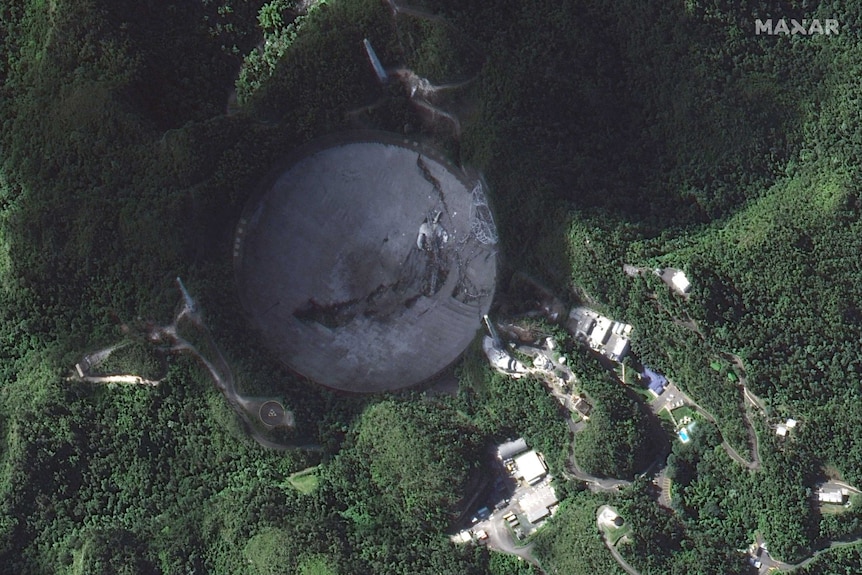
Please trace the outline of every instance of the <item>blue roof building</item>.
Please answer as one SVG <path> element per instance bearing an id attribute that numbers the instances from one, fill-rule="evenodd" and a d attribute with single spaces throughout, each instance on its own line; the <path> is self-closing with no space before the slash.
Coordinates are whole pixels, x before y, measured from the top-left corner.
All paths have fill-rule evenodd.
<path id="1" fill-rule="evenodd" d="M 643 382 L 649 390 L 653 392 L 657 396 L 663 392 L 667 384 L 667 378 L 664 376 L 652 370 L 646 366 L 644 366 L 643 371 L 640 375 Z"/>

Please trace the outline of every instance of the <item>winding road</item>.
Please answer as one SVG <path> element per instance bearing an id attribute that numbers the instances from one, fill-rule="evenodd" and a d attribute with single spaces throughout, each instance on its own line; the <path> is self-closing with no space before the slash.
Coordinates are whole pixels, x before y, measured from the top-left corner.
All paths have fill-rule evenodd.
<path id="1" fill-rule="evenodd" d="M 247 432 L 262 446 L 276 450 L 288 450 L 295 449 L 311 451 L 322 451 L 322 447 L 314 443 L 281 443 L 273 441 L 260 431 L 256 425 L 257 413 L 248 408 L 255 403 L 240 395 L 236 390 L 234 376 L 220 349 L 215 342 L 209 329 L 202 321 L 198 307 L 178 277 L 177 282 L 183 295 L 183 306 L 172 325 L 160 332 L 156 329 L 156 336 L 165 335 L 173 339 L 175 343 L 172 349 L 178 351 L 187 351 L 201 361 L 210 373 L 217 388 L 222 392 L 229 404 L 242 419 Z M 210 361 L 191 344 L 176 333 L 178 324 L 185 317 L 204 335 L 207 344 L 216 357 L 215 363 Z"/>
<path id="2" fill-rule="evenodd" d="M 754 447 L 752 455 L 754 461 L 750 461 L 742 457 L 722 436 L 722 441 L 721 445 L 731 459 L 749 469 L 755 471 L 761 469 L 761 460 L 759 452 L 759 442 L 756 434 L 750 421 L 746 419 L 747 426 L 754 441 Z M 677 393 L 681 399 L 691 406 L 706 420 L 715 425 L 721 435 L 717 420 L 713 415 L 697 403 L 686 394 L 677 388 Z"/>
<path id="3" fill-rule="evenodd" d="M 753 471 L 759 470 L 762 464 L 759 438 L 747 412 L 742 409 L 742 416 L 749 438 L 751 449 L 752 460 L 750 461 L 741 456 L 736 449 L 727 442 L 722 435 L 722 446 L 732 460 Z M 764 416 L 766 415 L 766 407 L 762 400 L 752 393 L 747 386 L 747 374 L 742 359 L 737 354 L 721 351 L 717 351 L 719 356 L 729 361 L 737 368 L 743 399 L 743 404 L 748 403 Z M 706 343 L 706 338 L 696 321 L 686 314 L 684 319 L 676 318 L 656 299 L 655 301 L 659 308 L 672 317 L 675 324 L 694 332 Z M 717 420 L 712 414 L 689 397 L 680 390 L 680 396 L 697 410 L 699 414 L 719 428 Z"/>
<path id="4" fill-rule="evenodd" d="M 603 542 L 619 565 L 624 570 L 630 575 L 641 575 L 639 571 L 629 564 L 622 556 L 616 546 L 609 541 L 607 532 L 601 528 L 600 518 L 604 511 L 610 509 L 610 507 L 606 505 L 601 505 L 596 512 L 596 522 L 598 527 L 602 533 Z"/>
<path id="5" fill-rule="evenodd" d="M 275 450 L 291 450 L 322 451 L 322 447 L 316 443 L 278 442 L 274 441 L 261 432 L 256 425 L 259 416 L 256 410 L 257 402 L 247 399 L 237 392 L 233 374 L 221 351 L 215 342 L 210 331 L 201 319 L 199 308 L 184 286 L 181 280 L 177 277 L 177 283 L 183 298 L 183 306 L 170 325 L 162 326 L 153 324 L 145 335 L 151 344 L 170 343 L 169 350 L 174 353 L 187 353 L 198 359 L 208 371 L 216 387 L 221 391 L 228 403 L 241 419 L 246 432 L 262 446 Z M 190 322 L 195 329 L 204 336 L 206 345 L 215 356 L 215 361 L 211 361 L 192 344 L 178 334 L 178 326 L 184 320 Z M 86 372 L 79 380 L 102 383 L 113 382 L 132 383 L 144 385 L 157 385 L 162 379 L 154 381 L 146 380 L 136 375 L 110 376 L 93 376 Z M 120 346 L 113 346 L 84 358 L 88 364 L 102 360 Z M 81 373 L 81 363 L 77 367 Z"/>

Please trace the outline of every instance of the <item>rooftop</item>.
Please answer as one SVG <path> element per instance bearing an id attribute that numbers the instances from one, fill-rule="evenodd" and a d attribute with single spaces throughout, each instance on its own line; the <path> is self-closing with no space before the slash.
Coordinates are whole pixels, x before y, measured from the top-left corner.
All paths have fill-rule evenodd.
<path id="1" fill-rule="evenodd" d="M 671 281 L 673 285 L 679 292 L 683 294 L 687 293 L 690 289 L 691 285 L 689 281 L 684 272 L 678 270 L 672 277 Z"/>
<path id="2" fill-rule="evenodd" d="M 660 395 L 664 390 L 667 384 L 667 378 L 644 365 L 643 371 L 640 375 L 644 383 L 648 389 L 657 395 Z"/>
<path id="3" fill-rule="evenodd" d="M 519 502 L 520 506 L 526 517 L 527 521 L 533 524 L 548 516 L 551 512 L 550 508 L 559 502 L 554 489 L 549 483 L 545 483 L 532 492 L 526 495 Z"/>
<path id="4" fill-rule="evenodd" d="M 544 462 L 538 454 L 534 451 L 529 451 L 515 458 L 515 464 L 518 476 L 530 485 L 538 481 L 548 472 Z"/>
<path id="5" fill-rule="evenodd" d="M 591 349 L 600 353 L 614 361 L 621 361 L 629 351 L 629 336 L 632 330 L 632 326 L 603 316 L 585 307 L 576 307 L 571 310 L 567 324 L 568 329 L 573 333 L 576 338 L 587 343 Z"/>
<path id="6" fill-rule="evenodd" d="M 592 406 L 587 402 L 585 398 L 579 397 L 576 401 L 574 405 L 574 409 L 584 417 L 588 417 L 592 410 Z"/>
<path id="7" fill-rule="evenodd" d="M 817 492 L 818 500 L 825 503 L 834 503 L 839 504 L 843 503 L 846 495 L 842 489 L 822 489 Z"/>
<path id="8" fill-rule="evenodd" d="M 527 451 L 528 447 L 524 438 L 518 438 L 518 439 L 504 443 L 499 445 L 497 450 L 498 456 L 501 460 L 505 460 L 510 459 L 519 454 Z"/>

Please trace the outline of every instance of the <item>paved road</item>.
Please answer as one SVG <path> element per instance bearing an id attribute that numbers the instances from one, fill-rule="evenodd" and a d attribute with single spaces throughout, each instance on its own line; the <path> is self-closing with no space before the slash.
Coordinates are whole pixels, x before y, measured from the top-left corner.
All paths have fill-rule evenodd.
<path id="1" fill-rule="evenodd" d="M 724 439 L 721 445 L 733 460 L 751 470 L 758 470 L 761 466 L 759 439 L 747 413 L 743 411 L 742 415 L 747 429 L 752 449 L 752 462 L 744 458 Z M 740 379 L 744 400 L 748 402 L 764 415 L 766 411 L 765 404 L 747 388 L 747 378 L 742 360 L 738 355 L 726 352 L 719 352 L 720 355 L 734 364 L 740 373 Z M 675 391 L 665 392 L 675 395 L 674 399 L 657 402 L 653 402 L 655 412 L 657 413 L 669 402 L 677 401 L 677 398 L 682 398 L 691 405 L 703 416 L 718 427 L 716 418 L 711 414 L 674 386 Z M 673 319 L 674 323 L 695 332 L 702 340 L 706 339 L 702 331 L 696 321 L 686 314 L 684 318 L 677 318 L 656 299 L 656 304 Z M 629 275 L 635 275 L 646 269 L 626 264 L 623 270 Z M 664 281 L 673 287 L 670 283 L 671 274 L 658 274 Z M 666 268 L 672 272 L 677 270 Z"/>
<path id="2" fill-rule="evenodd" d="M 727 352 L 723 352 L 721 356 L 731 362 L 737 370 L 740 378 L 740 383 L 743 389 L 745 399 L 757 410 L 765 414 L 766 412 L 766 407 L 763 401 L 750 391 L 747 386 L 747 373 L 741 357 L 736 354 Z"/>
<path id="3" fill-rule="evenodd" d="M 718 427 L 717 419 L 712 414 L 697 403 L 673 382 L 669 380 L 662 394 L 655 399 L 649 404 L 652 410 L 657 414 L 662 410 L 681 401 L 692 408 L 704 418 Z M 744 413 L 744 417 L 753 447 L 753 461 L 749 461 L 740 455 L 727 441 L 723 440 L 721 445 L 733 460 L 751 470 L 758 470 L 762 466 L 759 451 L 759 441 L 751 423 Z"/>
<path id="4" fill-rule="evenodd" d="M 826 547 L 815 552 L 808 558 L 796 564 L 789 564 L 772 558 L 768 551 L 762 548 L 764 541 L 759 532 L 756 537 L 756 544 L 761 550 L 759 557 L 758 557 L 761 562 L 760 574 L 764 575 L 772 570 L 789 571 L 793 571 L 805 567 L 814 561 L 821 555 L 837 548 L 856 545 L 862 542 L 862 538 L 844 542 L 832 542 Z"/>
<path id="5" fill-rule="evenodd" d="M 669 381 L 664 390 L 664 391 L 649 404 L 654 413 L 658 415 L 664 408 L 674 404 L 681 400 L 685 403 L 692 403 L 690 399 L 680 390 L 675 383 Z"/>
<path id="6" fill-rule="evenodd" d="M 753 461 L 749 461 L 743 457 L 722 437 L 722 441 L 721 445 L 731 459 L 740 464 L 753 471 L 760 469 L 761 465 L 761 461 L 759 453 L 759 443 L 754 444 L 753 457 Z M 682 397 L 703 417 L 708 421 L 712 423 L 719 429 L 717 420 L 713 415 L 691 399 L 691 398 L 682 392 L 680 392 Z M 747 424 L 750 431 L 756 441 L 756 433 L 753 432 L 753 428 L 750 422 L 745 418 Z"/>
<path id="7" fill-rule="evenodd" d="M 698 404 L 675 384 L 670 380 L 663 393 L 649 404 L 653 411 L 657 414 L 667 406 L 675 404 L 680 401 L 691 407 L 705 419 L 718 427 L 717 420 L 711 413 Z M 759 443 L 755 443 L 754 457 L 754 461 L 749 461 L 741 456 L 727 441 L 723 440 L 721 444 L 731 459 L 751 470 L 758 470 L 761 466 L 761 462 L 759 454 Z M 753 429 L 746 418 L 750 430 L 753 434 Z M 753 438 L 756 440 L 756 433 Z"/>
<path id="8" fill-rule="evenodd" d="M 177 277 L 177 282 L 183 297 L 183 307 L 169 326 L 152 325 L 147 336 L 151 343 L 170 344 L 171 351 L 179 353 L 186 352 L 197 358 L 204 366 L 210 374 L 216 387 L 221 391 L 228 403 L 242 420 L 246 432 L 262 446 L 276 450 L 285 450 L 296 449 L 312 451 L 322 451 L 322 447 L 314 443 L 281 443 L 273 441 L 257 429 L 258 414 L 248 409 L 249 405 L 257 405 L 238 393 L 235 386 L 235 381 L 230 367 L 208 328 L 201 318 L 200 309 L 188 293 L 181 281 Z M 203 338 L 209 355 L 215 361 L 210 361 L 197 347 L 179 335 L 178 326 L 183 319 L 187 319 Z"/>
<path id="9" fill-rule="evenodd" d="M 673 508 L 672 507 L 671 481 L 669 477 L 668 478 L 664 469 L 655 480 L 661 491 L 661 493 L 658 502 L 659 505 L 669 509 Z"/>
<path id="10" fill-rule="evenodd" d="M 746 401 L 754 407 L 762 416 L 766 417 L 766 407 L 763 401 L 748 389 L 747 382 L 748 383 L 747 373 L 742 360 L 738 355 L 727 352 L 721 352 L 722 357 L 731 361 L 737 369 L 743 394 L 744 401 Z M 755 429 L 747 413 L 743 412 L 743 416 L 749 436 L 749 440 L 751 444 L 753 461 L 749 468 L 754 470 L 759 469 L 761 465 L 760 452 L 760 441 Z"/>
<path id="11" fill-rule="evenodd" d="M 564 477 L 568 479 L 573 479 L 586 482 L 589 489 L 593 491 L 619 491 L 620 488 L 628 486 L 632 483 L 626 480 L 614 478 L 601 478 L 590 474 L 584 471 L 578 464 L 572 451 L 567 461 L 567 467 L 563 472 Z M 569 418 L 567 421 L 568 427 L 575 436 L 588 425 L 585 421 L 574 422 Z"/>
<path id="12" fill-rule="evenodd" d="M 597 526 L 602 533 L 603 541 L 605 545 L 610 551 L 614 558 L 623 570 L 624 570 L 630 575 L 642 575 L 625 560 L 619 552 L 615 545 L 612 545 L 608 539 L 606 533 L 598 523 L 599 516 L 601 515 L 604 510 L 610 508 L 606 505 L 601 505 L 596 512 L 596 516 Z"/>
<path id="13" fill-rule="evenodd" d="M 573 479 L 586 482 L 588 487 L 593 491 L 618 491 L 622 488 L 631 485 L 630 481 L 614 478 L 601 478 L 589 474 L 579 467 L 573 455 L 569 456 L 567 468 L 564 472 L 564 476 L 568 479 Z"/>
<path id="14" fill-rule="evenodd" d="M 615 546 L 610 545 L 606 538 L 604 540 L 606 546 L 607 546 L 614 558 L 623 570 L 624 569 L 630 575 L 640 575 L 640 572 L 635 569 L 624 559 Z"/>
<path id="15" fill-rule="evenodd" d="M 832 542 L 828 547 L 814 552 L 812 556 L 802 562 L 795 564 L 789 564 L 773 560 L 770 559 L 774 566 L 783 571 L 792 571 L 806 566 L 814 561 L 821 555 L 837 548 L 856 545 L 862 542 L 862 538 L 861 538 L 845 542 Z M 763 554 L 768 556 L 768 551 Z M 767 563 L 761 559 L 764 565 Z"/>
<path id="16" fill-rule="evenodd" d="M 515 542 L 503 519 L 497 516 L 503 513 L 502 511 L 491 516 L 488 520 L 478 523 L 474 528 L 484 529 L 488 534 L 488 538 L 485 543 L 489 548 L 521 557 L 533 564 L 538 566 L 538 562 L 532 554 L 533 543 L 521 546 Z"/>
<path id="17" fill-rule="evenodd" d="M 592 491 L 617 491 L 622 487 L 630 485 L 629 481 L 613 478 L 603 478 L 592 475 L 584 471 L 576 462 L 573 453 L 569 456 L 568 467 L 564 473 L 565 478 L 585 481 Z M 530 373 L 542 377 L 552 395 L 571 413 L 576 413 L 570 395 L 563 390 L 563 382 L 555 375 L 543 369 L 531 368 Z M 568 365 L 554 360 L 552 354 L 547 350 L 529 346 L 518 346 L 518 351 L 532 357 L 542 357 L 553 364 L 553 369 L 566 373 L 566 381 L 576 385 L 577 378 Z M 571 432 L 575 435 L 587 427 L 588 423 L 582 420 L 574 422 L 571 418 L 567 418 L 567 424 Z"/>

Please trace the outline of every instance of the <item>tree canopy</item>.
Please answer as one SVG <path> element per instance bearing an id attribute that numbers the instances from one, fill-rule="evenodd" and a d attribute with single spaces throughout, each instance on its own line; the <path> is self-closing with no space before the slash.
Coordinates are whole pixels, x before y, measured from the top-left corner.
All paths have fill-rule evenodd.
<path id="1" fill-rule="evenodd" d="M 595 511 L 603 502 L 617 506 L 631 527 L 630 541 L 617 549 L 641 573 L 744 573 L 744 550 L 760 534 L 778 559 L 794 562 L 862 534 L 854 507 L 828 510 L 812 501 L 819 483 L 839 478 L 862 489 L 862 267 L 862 162 L 862 6 L 837 0 L 742 1 L 582 0 L 396 2 L 333 0 L 309 3 L 280 0 L 8 0 L 0 5 L 0 501 L 0 564 L 15 573 L 268 573 L 274 564 L 291 573 L 479 574 L 526 575 L 532 568 L 483 548 L 454 546 L 446 534 L 486 472 L 487 447 L 519 435 L 545 455 L 564 501 L 535 542 L 535 555 L 548 573 L 614 573 L 620 571 L 596 528 Z M 632 350 L 640 360 L 669 377 L 716 420 L 699 420 L 687 445 L 666 434 L 638 395 L 608 375 L 582 350 L 566 350 L 595 411 L 572 445 L 565 412 L 538 378 L 511 379 L 490 370 L 476 345 L 459 361 L 457 395 L 344 396 L 304 380 L 275 361 L 249 327 L 233 284 L 232 253 L 237 214 L 276 161 L 312 138 L 351 128 L 382 129 L 439 147 L 452 161 L 483 172 L 499 232 L 501 269 L 532 275 L 570 303 L 584 303 L 634 325 Z M 280 395 L 297 420 L 284 437 L 319 449 L 271 451 L 253 442 L 202 366 L 129 335 L 176 312 L 175 277 L 187 281 L 242 390 L 252 396 Z M 617 494 L 589 494 L 563 479 L 571 446 L 578 464 L 598 475 L 634 478 L 668 448 L 673 443 L 664 476 L 671 481 L 671 509 L 660 508 L 648 477 Z M 133 344 L 104 364 L 107 371 L 165 377 L 157 388 L 109 386 L 67 380 L 82 355 L 133 338 Z M 422 108 L 397 79 L 379 86 L 361 43 L 367 37 L 387 69 L 413 72 L 439 88 Z M 754 19 L 838 19 L 838 35 L 757 35 Z M 824 551 L 799 571 L 814 574 L 858 571 L 858 547 L 848 545 Z M 672 293 L 651 269 L 682 268 L 693 284 L 687 297 Z M 319 481 L 299 491 L 288 478 L 314 467 Z M 792 416 L 799 424 L 783 438 L 776 426 Z M 746 467 L 730 459 L 724 442 L 752 463 Z M 636 278 L 623 273 L 624 263 L 647 270 Z"/>

